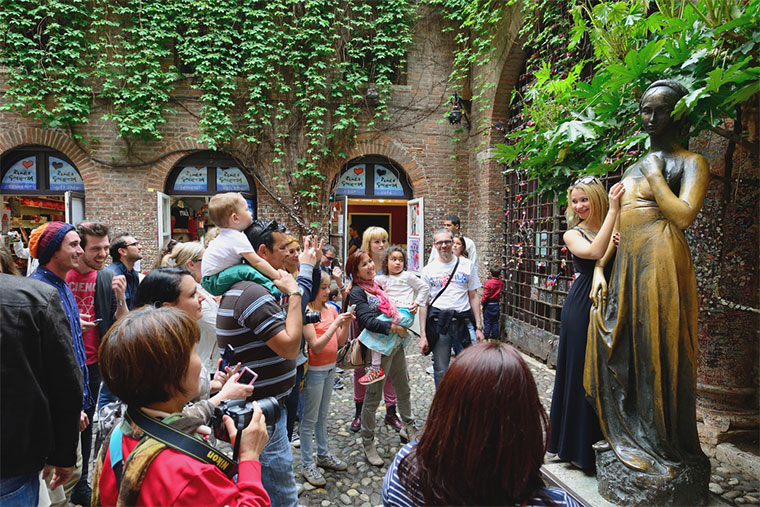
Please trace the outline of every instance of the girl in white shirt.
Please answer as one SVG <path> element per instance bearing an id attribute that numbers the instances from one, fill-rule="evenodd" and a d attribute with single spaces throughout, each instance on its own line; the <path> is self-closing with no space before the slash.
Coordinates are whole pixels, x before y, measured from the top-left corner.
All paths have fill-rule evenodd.
<path id="1" fill-rule="evenodd" d="M 400 319 L 399 324 L 410 327 L 419 306 L 426 304 L 429 289 L 426 283 L 412 273 L 406 271 L 407 265 L 406 254 L 403 249 L 397 246 L 388 248 L 382 261 L 380 273 L 375 277 L 375 281 L 380 285 L 390 301 L 398 308 Z M 365 329 L 359 337 L 360 341 L 371 350 L 372 367 L 368 369 L 367 374 L 358 381 L 364 385 L 376 382 L 384 378 L 384 374 L 380 366 L 382 355 L 396 346 L 395 340 L 388 340 L 386 336 L 397 337 L 399 335 L 382 335 L 387 339 L 383 340 L 375 334 Z"/>

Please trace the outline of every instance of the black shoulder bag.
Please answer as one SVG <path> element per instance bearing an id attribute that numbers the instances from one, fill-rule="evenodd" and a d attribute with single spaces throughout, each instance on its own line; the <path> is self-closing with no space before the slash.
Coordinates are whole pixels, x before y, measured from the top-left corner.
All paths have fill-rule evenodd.
<path id="1" fill-rule="evenodd" d="M 444 287 L 433 299 L 428 305 L 428 310 L 425 325 L 425 331 L 428 344 L 428 349 L 425 355 L 427 355 L 431 353 L 439 338 L 438 321 L 438 316 L 440 310 L 432 306 L 433 304 L 448 287 L 457 269 L 460 261 L 458 256 L 453 270 Z"/>

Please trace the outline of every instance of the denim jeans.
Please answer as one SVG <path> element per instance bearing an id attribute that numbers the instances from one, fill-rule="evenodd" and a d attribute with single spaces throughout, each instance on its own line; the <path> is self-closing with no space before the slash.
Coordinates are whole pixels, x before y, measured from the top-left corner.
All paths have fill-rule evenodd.
<path id="1" fill-rule="evenodd" d="M 463 350 L 462 341 L 460 337 L 444 334 L 440 334 L 439 339 L 433 350 L 434 381 L 436 389 L 449 365 L 450 359 L 450 354 L 452 347 L 456 356 Z M 476 337 L 474 328 L 469 321 L 467 325 L 468 336 L 471 342 L 476 343 Z"/>
<path id="2" fill-rule="evenodd" d="M 300 440 L 302 463 L 305 467 L 314 463 L 313 455 L 312 434 L 314 433 L 316 440 L 317 454 L 325 457 L 328 453 L 327 426 L 327 419 L 332 392 L 335 369 L 323 370 L 316 371 L 311 368 L 306 372 L 304 390 L 304 409 L 300 429 Z"/>
<path id="3" fill-rule="evenodd" d="M 88 482 L 89 465 L 91 454 L 93 427 L 93 418 L 96 408 L 94 403 L 90 408 L 85 411 L 89 419 L 89 423 L 85 430 L 81 432 L 82 459 L 83 465 L 80 481 Z M 90 386 L 90 391 L 94 399 L 96 399 L 101 382 L 101 377 L 99 373 L 98 363 L 87 364 Z M 100 450 L 95 449 L 95 455 Z"/>
<path id="4" fill-rule="evenodd" d="M 281 417 L 274 427 L 268 426 L 269 440 L 261 454 L 259 460 L 262 465 L 262 483 L 270 498 L 272 507 L 285 506 L 292 507 L 298 504 L 297 486 L 293 472 L 293 458 L 290 443 L 287 437 L 287 408 L 281 404 Z"/>
<path id="5" fill-rule="evenodd" d="M 5 478 L 0 478 L 0 505 L 5 506 L 36 506 L 39 502 L 39 491 L 40 487 L 39 472 L 35 473 Z"/>
<path id="6" fill-rule="evenodd" d="M 483 306 L 484 335 L 486 339 L 499 339 L 500 337 L 499 327 L 500 313 L 500 306 L 498 301 L 490 301 Z"/>
<path id="7" fill-rule="evenodd" d="M 105 382 L 101 382 L 100 394 L 99 394 L 97 406 L 98 410 L 109 403 L 113 402 L 118 401 L 117 397 L 111 393 L 108 387 Z"/>

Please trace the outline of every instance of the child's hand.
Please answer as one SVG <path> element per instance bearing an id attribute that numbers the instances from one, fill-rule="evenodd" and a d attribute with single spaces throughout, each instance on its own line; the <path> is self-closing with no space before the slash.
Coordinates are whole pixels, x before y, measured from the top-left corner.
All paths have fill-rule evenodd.
<path id="1" fill-rule="evenodd" d="M 338 315 L 336 319 L 341 325 L 346 322 L 350 321 L 355 320 L 355 316 L 353 312 L 346 312 Z"/>
<path id="2" fill-rule="evenodd" d="M 410 313 L 414 315 L 417 312 L 418 308 L 418 304 L 415 302 L 414 302 L 410 305 L 409 309 Z"/>

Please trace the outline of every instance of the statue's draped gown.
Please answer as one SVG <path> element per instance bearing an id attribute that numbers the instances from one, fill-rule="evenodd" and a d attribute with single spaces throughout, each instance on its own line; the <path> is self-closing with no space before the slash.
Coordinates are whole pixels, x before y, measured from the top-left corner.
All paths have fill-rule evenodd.
<path id="1" fill-rule="evenodd" d="M 606 310 L 591 309 L 584 377 L 585 390 L 600 417 L 604 436 L 619 459 L 630 468 L 657 475 L 672 477 L 684 463 L 707 460 L 701 450 L 694 420 L 695 408 L 697 341 L 697 304 L 695 275 L 689 249 L 682 231 L 662 214 L 647 180 L 636 163 L 624 175 L 625 192 L 621 199 L 620 224 L 620 242 L 610 278 Z M 678 197 L 684 168 L 682 163 L 664 169 L 663 174 L 672 192 Z"/>

